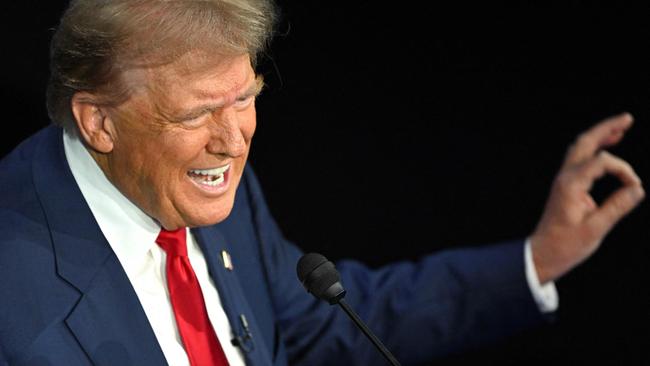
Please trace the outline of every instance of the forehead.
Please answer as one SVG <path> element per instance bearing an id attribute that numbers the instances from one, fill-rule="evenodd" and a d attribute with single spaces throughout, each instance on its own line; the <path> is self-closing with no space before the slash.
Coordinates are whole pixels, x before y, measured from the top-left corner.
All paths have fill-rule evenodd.
<path id="1" fill-rule="evenodd" d="M 191 52 L 182 56 L 173 62 L 164 65 L 143 69 L 131 80 L 139 80 L 136 88 L 144 91 L 149 95 L 164 99 L 171 98 L 219 98 L 240 91 L 248 86 L 256 78 L 248 55 L 227 56 L 221 55 L 208 55 L 198 52 Z"/>

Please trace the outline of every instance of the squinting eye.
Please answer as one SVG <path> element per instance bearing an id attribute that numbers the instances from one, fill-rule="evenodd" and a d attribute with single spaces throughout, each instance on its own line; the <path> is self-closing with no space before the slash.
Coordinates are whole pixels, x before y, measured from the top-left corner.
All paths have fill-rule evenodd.
<path id="1" fill-rule="evenodd" d="M 254 100 L 255 96 L 247 96 L 249 97 L 240 98 L 236 100 L 235 105 L 240 108 L 244 108 L 246 107 Z"/>
<path id="2" fill-rule="evenodd" d="M 183 126 L 189 127 L 191 128 L 198 127 L 204 124 L 206 120 L 206 115 L 207 114 L 203 113 L 196 116 L 192 116 L 184 118 L 179 121 Z"/>

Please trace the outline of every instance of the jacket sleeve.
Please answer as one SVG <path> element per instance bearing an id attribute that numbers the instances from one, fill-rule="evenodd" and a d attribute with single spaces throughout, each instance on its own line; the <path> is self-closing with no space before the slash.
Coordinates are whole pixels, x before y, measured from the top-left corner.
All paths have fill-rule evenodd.
<path id="1" fill-rule="evenodd" d="M 545 321 L 533 299 L 525 277 L 524 258 L 524 240 L 491 245 L 447 251 L 425 257 L 417 262 L 400 262 L 373 270 L 356 261 L 347 260 L 336 263 L 347 293 L 346 300 L 375 333 L 404 365 L 419 365 L 448 354 L 488 344 Z M 277 322 L 292 365 L 374 365 L 386 362 L 342 310 L 316 299 L 302 288 L 296 276 L 295 266 L 302 253 L 296 246 L 285 240 L 267 208 L 259 185 L 251 170 L 247 168 L 246 179 L 257 233 L 260 243 Z"/>

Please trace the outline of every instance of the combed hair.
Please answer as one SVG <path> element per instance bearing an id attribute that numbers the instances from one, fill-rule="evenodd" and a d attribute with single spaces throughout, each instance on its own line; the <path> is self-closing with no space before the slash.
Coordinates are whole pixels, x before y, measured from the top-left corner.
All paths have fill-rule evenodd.
<path id="1" fill-rule="evenodd" d="M 47 107 L 50 118 L 54 123 L 72 131 L 77 129 L 71 109 L 71 99 L 74 94 L 82 91 L 91 92 L 100 97 L 99 103 L 116 105 L 128 99 L 129 91 L 127 83 L 120 79 L 124 71 L 140 67 L 148 67 L 170 63 L 192 50 L 199 50 L 226 55 L 238 55 L 249 53 L 254 67 L 258 55 L 265 50 L 271 37 L 276 16 L 276 8 L 271 0 L 72 0 L 52 38 L 50 50 L 50 77 L 47 88 Z"/>

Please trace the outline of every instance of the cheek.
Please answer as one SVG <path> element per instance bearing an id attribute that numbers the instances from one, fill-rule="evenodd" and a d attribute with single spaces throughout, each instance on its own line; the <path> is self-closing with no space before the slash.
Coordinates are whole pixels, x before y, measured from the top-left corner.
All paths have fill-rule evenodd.
<path id="1" fill-rule="evenodd" d="M 141 141 L 147 141 L 145 137 L 139 138 L 136 136 L 130 136 L 116 141 L 111 157 L 117 167 L 115 170 L 121 172 L 134 172 L 142 171 L 143 173 L 147 173 L 147 168 L 158 163 L 150 160 L 152 147 L 151 147 Z"/>
<path id="2" fill-rule="evenodd" d="M 210 139 L 210 131 L 206 129 L 188 130 L 177 129 L 173 131 L 168 131 L 159 137 L 156 141 L 154 147 L 155 151 L 151 151 L 152 154 L 157 154 L 162 162 L 168 165 L 187 165 L 200 156 L 204 150 Z"/>
<path id="3" fill-rule="evenodd" d="M 206 138 L 201 134 L 174 133 L 156 138 L 150 137 L 146 139 L 135 141 L 125 158 L 129 160 L 127 170 L 135 173 L 139 178 L 139 184 L 143 187 L 149 187 L 145 190 L 156 196 L 169 194 L 180 188 L 178 184 L 184 180 L 188 169 L 192 168 L 193 162 L 198 160 L 204 148 Z"/>

